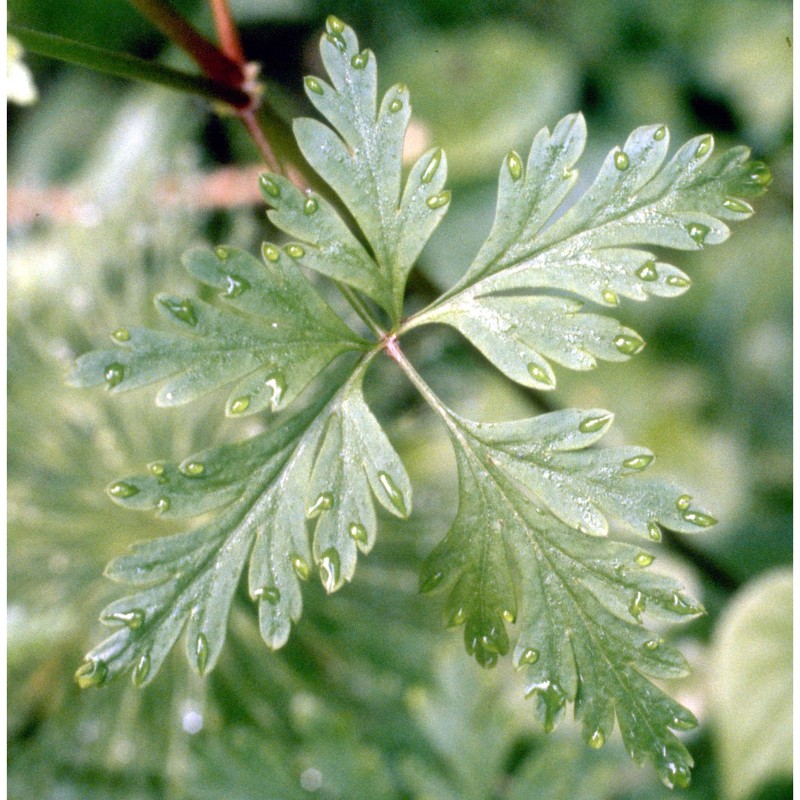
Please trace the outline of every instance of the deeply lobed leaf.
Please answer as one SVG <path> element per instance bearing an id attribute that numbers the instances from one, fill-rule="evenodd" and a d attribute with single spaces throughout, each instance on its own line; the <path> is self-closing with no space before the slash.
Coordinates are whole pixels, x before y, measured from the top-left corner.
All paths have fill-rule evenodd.
<path id="1" fill-rule="evenodd" d="M 229 383 L 237 381 L 227 400 L 226 414 L 244 416 L 268 409 L 275 411 L 289 404 L 326 365 L 344 352 L 364 349 L 368 345 L 343 323 L 296 268 L 291 245 L 282 250 L 270 244 L 263 245 L 263 264 L 244 251 L 228 248 L 190 250 L 183 259 L 187 270 L 201 282 L 220 291 L 225 305 L 219 308 L 200 300 L 161 295 L 156 298 L 156 307 L 175 329 L 172 333 L 140 328 L 119 328 L 112 336 L 116 348 L 92 351 L 80 357 L 67 379 L 69 385 L 87 387 L 105 384 L 112 394 L 156 383 L 163 384 L 157 396 L 158 405 L 171 406 L 186 403 Z"/>
<path id="2" fill-rule="evenodd" d="M 687 674 L 682 656 L 641 625 L 644 613 L 673 623 L 702 613 L 702 607 L 683 595 L 675 579 L 649 571 L 654 556 L 637 547 L 585 534 L 605 535 L 608 514 L 649 538 L 660 539 L 659 522 L 686 532 L 710 525 L 715 521 L 671 485 L 639 475 L 653 459 L 647 450 L 628 448 L 588 449 L 608 430 L 612 417 L 607 411 L 560 411 L 513 423 L 477 424 L 448 413 L 447 420 L 457 459 L 459 479 L 459 509 L 451 529 L 426 562 L 421 575 L 422 591 L 449 586 L 445 610 L 450 625 L 463 625 L 467 650 L 484 666 L 491 666 L 511 648 L 506 624 L 518 623 L 519 635 L 514 651 L 515 665 L 528 673 L 528 696 L 535 697 L 535 711 L 547 731 L 560 721 L 567 702 L 573 702 L 588 742 L 598 748 L 611 733 L 615 716 L 633 760 L 652 759 L 664 780 L 673 785 L 688 783 L 691 756 L 669 730 L 694 725 L 693 716 L 652 685 L 646 677 L 673 678 Z"/>
<path id="3" fill-rule="evenodd" d="M 356 241 L 330 205 L 313 195 L 305 197 L 277 176 L 267 175 L 261 185 L 266 199 L 274 208 L 269 217 L 279 228 L 311 245 L 308 266 L 364 292 L 384 308 L 395 323 L 400 320 L 406 280 L 421 250 L 447 210 L 451 194 L 443 189 L 447 171 L 446 159 L 441 149 L 431 149 L 419 158 L 402 187 L 403 143 L 411 112 L 407 87 L 398 84 L 390 88 L 377 105 L 377 69 L 373 52 L 360 49 L 356 34 L 336 17 L 329 17 L 319 49 L 331 83 L 315 77 L 305 79 L 306 95 L 333 128 L 309 118 L 295 120 L 294 130 L 300 149 L 315 171 L 333 188 L 359 226 L 371 250 L 371 257 Z"/>
<path id="4" fill-rule="evenodd" d="M 77 677 L 84 686 L 100 683 L 116 674 L 130 670 L 136 686 L 150 681 L 185 627 L 188 660 L 200 674 L 213 667 L 223 645 L 231 601 L 249 557 L 249 595 L 258 602 L 261 634 L 270 648 L 281 648 L 302 611 L 300 582 L 309 578 L 316 564 L 325 589 L 332 593 L 353 577 L 358 550 L 368 553 L 374 543 L 377 525 L 373 497 L 391 514 L 405 518 L 411 509 L 411 487 L 402 463 L 363 399 L 361 387 L 367 359 L 328 401 L 316 404 L 246 442 L 222 446 L 188 458 L 178 468 L 159 462 L 151 464 L 147 475 L 135 476 L 113 483 L 108 490 L 114 501 L 133 509 L 154 509 L 165 516 L 189 517 L 212 511 L 213 519 L 188 532 L 135 545 L 132 553 L 116 558 L 106 570 L 111 579 L 141 587 L 135 594 L 114 602 L 103 611 L 102 621 L 119 629 L 89 654 Z"/>
<path id="5" fill-rule="evenodd" d="M 761 195 L 772 178 L 764 164 L 748 161 L 749 150 L 739 147 L 715 156 L 712 136 L 692 138 L 665 164 L 670 139 L 666 127 L 656 125 L 637 128 L 622 147 L 610 151 L 593 183 L 568 211 L 558 214 L 577 180 L 576 164 L 586 144 L 586 127 L 581 114 L 563 118 L 551 134 L 546 128 L 535 137 L 526 166 L 516 152 L 510 152 L 500 172 L 496 219 L 489 236 L 461 282 L 407 324 L 407 329 L 436 321 L 456 328 L 510 378 L 532 388 L 553 389 L 556 383 L 551 361 L 579 371 L 595 367 L 598 359 L 621 362 L 641 351 L 645 343 L 636 332 L 599 313 L 581 311 L 584 299 L 604 308 L 616 307 L 622 297 L 640 301 L 652 296 L 672 297 L 683 293 L 692 283 L 685 274 L 639 246 L 655 246 L 691 250 L 722 242 L 731 234 L 725 221 L 747 219 L 753 210 L 742 198 Z"/>

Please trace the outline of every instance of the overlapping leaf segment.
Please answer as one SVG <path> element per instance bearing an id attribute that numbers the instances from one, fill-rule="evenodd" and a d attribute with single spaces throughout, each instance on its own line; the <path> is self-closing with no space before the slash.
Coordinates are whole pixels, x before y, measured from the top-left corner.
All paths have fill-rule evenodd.
<path id="1" fill-rule="evenodd" d="M 329 201 L 270 173 L 261 182 L 271 221 L 294 241 L 264 245 L 261 262 L 233 248 L 190 252 L 184 260 L 189 273 L 221 295 L 219 304 L 165 295 L 155 299 L 172 332 L 123 327 L 111 334 L 116 347 L 81 356 L 69 377 L 74 386 L 106 385 L 112 393 L 159 382 L 159 404 L 178 405 L 233 382 L 225 410 L 231 417 L 280 410 L 264 434 L 192 456 L 177 466 L 159 462 L 108 487 L 115 502 L 170 517 L 204 516 L 199 528 L 144 543 L 110 563 L 108 575 L 137 589 L 104 610 L 102 620 L 118 629 L 91 653 L 77 674 L 81 685 L 96 685 L 126 670 L 138 686 L 151 680 L 183 629 L 190 663 L 201 673 L 213 667 L 222 647 L 232 598 L 247 564 L 249 593 L 258 603 L 263 639 L 274 649 L 284 644 L 302 609 L 300 585 L 316 569 L 329 593 L 353 577 L 358 550 L 369 552 L 376 534 L 375 500 L 391 514 L 407 517 L 412 495 L 405 468 L 361 395 L 364 375 L 373 357 L 386 348 L 448 426 L 458 463 L 460 502 L 454 526 L 423 567 L 421 589 L 449 588 L 446 610 L 450 624 L 464 625 L 467 648 L 486 667 L 510 650 L 508 624 L 516 627 L 515 665 L 525 669 L 538 717 L 551 730 L 572 701 L 590 745 L 602 746 L 616 718 L 633 759 L 652 759 L 667 784 L 686 784 L 692 759 L 670 730 L 693 726 L 694 718 L 646 679 L 685 675 L 684 659 L 641 625 L 644 614 L 673 622 L 702 612 L 670 578 L 649 571 L 653 556 L 640 548 L 607 540 L 608 520 L 657 542 L 661 525 L 689 533 L 715 521 L 676 488 L 641 475 L 653 456 L 639 448 L 592 448 L 613 421 L 609 412 L 569 410 L 511 423 L 481 424 L 456 417 L 425 385 L 397 346 L 398 335 L 434 321 L 456 327 L 512 379 L 543 390 L 556 385 L 551 361 L 580 370 L 594 366 L 596 359 L 625 360 L 644 346 L 636 333 L 599 312 L 626 298 L 680 295 L 690 279 L 640 246 L 695 249 L 727 238 L 726 220 L 748 217 L 752 209 L 742 198 L 762 194 L 770 173 L 740 148 L 715 157 L 710 136 L 692 139 L 665 166 L 668 132 L 659 126 L 638 129 L 608 157 L 592 187 L 560 218 L 557 211 L 576 181 L 575 164 L 586 142 L 583 119 L 574 115 L 537 135 L 526 164 L 512 151 L 501 169 L 497 217 L 489 238 L 460 283 L 420 314 L 402 322 L 405 279 L 448 205 L 445 155 L 439 148 L 424 153 L 402 183 L 402 144 L 411 111 L 406 87 L 393 86 L 378 103 L 375 58 L 340 20 L 329 18 L 320 49 L 330 80 L 306 78 L 306 94 L 332 127 L 308 118 L 294 123 L 301 152 L 352 214 L 368 246 L 352 233 Z M 354 291 L 374 301 L 392 322 L 390 332 L 368 343 L 344 324 L 304 277 L 303 266 L 336 280 L 364 316 L 370 313 Z M 330 362 L 355 352 L 326 376 L 324 392 L 311 382 Z M 312 383 L 302 409 L 282 411 Z M 599 310 L 583 312 L 578 298 L 594 302 Z"/>

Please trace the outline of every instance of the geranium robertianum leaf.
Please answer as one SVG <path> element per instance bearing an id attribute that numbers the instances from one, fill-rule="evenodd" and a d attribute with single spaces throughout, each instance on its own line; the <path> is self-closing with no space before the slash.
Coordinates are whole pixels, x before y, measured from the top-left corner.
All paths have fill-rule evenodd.
<path id="1" fill-rule="evenodd" d="M 100 618 L 119 629 L 90 653 L 77 678 L 84 685 L 98 684 L 118 673 L 129 671 L 138 686 L 151 680 L 185 627 L 188 661 L 202 674 L 214 666 L 224 641 L 231 600 L 249 558 L 249 595 L 259 603 L 260 628 L 265 642 L 274 649 L 284 645 L 302 610 L 300 582 L 309 578 L 316 565 L 325 589 L 332 593 L 353 577 L 358 552 L 370 552 L 378 527 L 373 501 L 377 500 L 388 512 L 405 519 L 411 508 L 410 482 L 398 455 L 364 401 L 360 385 L 369 359 L 365 359 L 331 398 L 315 404 L 248 441 L 217 447 L 186 459 L 177 467 L 159 461 L 149 465 L 148 474 L 125 478 L 110 485 L 109 493 L 116 502 L 133 509 L 154 510 L 165 516 L 190 517 L 211 511 L 212 518 L 191 531 L 135 545 L 132 552 L 114 559 L 106 571 L 112 579 L 139 587 L 136 593 L 108 605 Z"/>
<path id="2" fill-rule="evenodd" d="M 371 250 L 371 255 L 359 244 L 330 205 L 315 195 L 302 193 L 275 175 L 262 176 L 262 194 L 271 206 L 270 219 L 289 235 L 298 237 L 304 244 L 298 246 L 307 251 L 306 265 L 366 293 L 385 309 L 395 323 L 400 320 L 406 280 L 421 250 L 447 210 L 451 194 L 444 189 L 447 170 L 446 159 L 441 148 L 430 149 L 416 161 L 403 187 L 402 176 L 403 143 L 411 112 L 408 89 L 400 84 L 389 88 L 378 106 L 376 59 L 370 50 L 360 50 L 355 33 L 335 17 L 330 17 L 319 48 L 331 83 L 312 76 L 305 81 L 306 96 L 334 128 L 306 118 L 295 120 L 294 130 L 300 149 L 315 171 L 333 188 L 359 226 Z"/>
<path id="3" fill-rule="evenodd" d="M 228 415 L 243 416 L 270 409 L 274 411 L 289 404 L 328 363 L 347 350 L 363 350 L 367 345 L 340 320 L 299 271 L 290 246 L 283 249 L 265 243 L 262 262 L 235 248 L 199 249 L 189 251 L 184 258 L 185 267 L 198 280 L 219 291 L 225 304 L 219 307 L 197 299 L 160 295 L 155 299 L 158 310 L 174 327 L 174 332 L 140 328 L 120 328 L 113 333 L 114 349 L 94 350 L 80 357 L 67 379 L 71 385 L 85 387 L 105 384 L 114 393 L 162 382 L 157 398 L 158 405 L 171 406 L 186 403 L 233 381 L 237 382 L 225 405 Z"/>
<path id="4" fill-rule="evenodd" d="M 655 125 L 637 128 L 622 147 L 611 150 L 590 188 L 559 218 L 559 210 L 577 181 L 576 163 L 586 144 L 586 128 L 581 114 L 565 117 L 551 133 L 545 128 L 535 137 L 526 165 L 515 151 L 509 154 L 500 170 L 496 220 L 488 238 L 461 282 L 406 324 L 406 329 L 433 322 L 448 324 L 461 332 L 503 372 L 517 382 L 542 390 L 556 387 L 551 361 L 576 370 L 592 369 L 599 360 L 624 361 L 645 347 L 640 336 L 601 311 L 581 311 L 584 300 L 611 309 L 623 299 L 644 300 L 651 296 L 673 297 L 684 292 L 692 283 L 686 274 L 640 246 L 653 246 L 692 250 L 723 242 L 731 234 L 726 222 L 747 219 L 753 208 L 742 198 L 760 196 L 772 178 L 765 164 L 748 161 L 749 150 L 741 146 L 716 155 L 712 136 L 692 138 L 665 164 L 669 141 L 666 126 Z"/>
<path id="5" fill-rule="evenodd" d="M 609 428 L 613 416 L 602 410 L 552 412 L 532 419 L 486 425 L 465 420 L 441 408 L 456 452 L 459 480 L 459 507 L 451 530 L 426 561 L 420 578 L 423 592 L 446 586 L 445 613 L 449 626 L 463 625 L 466 648 L 483 666 L 492 666 L 512 648 L 506 626 L 516 624 L 519 635 L 513 651 L 515 665 L 527 673 L 527 694 L 535 699 L 534 710 L 547 731 L 555 727 L 571 701 L 589 744 L 599 748 L 612 731 L 615 716 L 630 755 L 636 762 L 651 759 L 665 782 L 675 786 L 688 783 L 692 758 L 670 730 L 694 725 L 693 716 L 648 681 L 648 677 L 676 678 L 688 672 L 684 658 L 641 624 L 645 614 L 664 621 L 678 622 L 702 613 L 702 606 L 684 595 L 675 579 L 649 570 L 655 556 L 639 547 L 607 539 L 607 515 L 649 539 L 660 539 L 659 523 L 686 532 L 710 526 L 716 521 L 672 485 L 642 475 L 653 455 L 639 448 L 590 448 Z"/>

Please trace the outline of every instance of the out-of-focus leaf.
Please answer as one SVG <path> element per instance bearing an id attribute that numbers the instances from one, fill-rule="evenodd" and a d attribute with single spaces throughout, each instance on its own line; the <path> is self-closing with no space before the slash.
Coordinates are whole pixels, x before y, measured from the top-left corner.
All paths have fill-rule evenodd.
<path id="1" fill-rule="evenodd" d="M 711 697 L 715 716 L 715 729 L 719 752 L 722 783 L 725 800 L 743 800 L 769 779 L 792 775 L 792 618 L 793 584 L 791 571 L 782 569 L 767 574 L 745 588 L 729 606 L 719 623 L 714 639 Z"/>

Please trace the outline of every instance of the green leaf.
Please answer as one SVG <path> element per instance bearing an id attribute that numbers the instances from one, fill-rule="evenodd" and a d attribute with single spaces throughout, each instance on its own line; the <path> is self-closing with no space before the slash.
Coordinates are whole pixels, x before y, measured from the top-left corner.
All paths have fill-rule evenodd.
<path id="1" fill-rule="evenodd" d="M 367 358 L 329 400 L 314 405 L 245 442 L 214 448 L 186 459 L 179 467 L 158 462 L 150 465 L 149 474 L 125 478 L 108 487 L 113 500 L 134 510 L 154 509 L 166 516 L 184 517 L 213 512 L 210 520 L 191 531 L 134 545 L 131 553 L 114 559 L 105 571 L 113 580 L 141 587 L 135 594 L 113 602 L 101 613 L 102 622 L 120 628 L 90 653 L 76 676 L 80 685 L 97 685 L 121 672 L 131 670 L 134 685 L 150 682 L 185 627 L 188 660 L 200 674 L 212 669 L 223 646 L 231 601 L 249 557 L 249 595 L 258 602 L 261 634 L 273 650 L 284 645 L 302 610 L 300 582 L 309 578 L 316 564 L 325 589 L 332 593 L 353 577 L 358 551 L 369 552 L 375 539 L 377 525 L 373 497 L 390 513 L 405 519 L 411 508 L 411 485 L 400 459 L 364 401 L 361 386 Z"/>
<path id="2" fill-rule="evenodd" d="M 364 292 L 384 308 L 396 323 L 400 319 L 406 279 L 421 250 L 447 210 L 451 194 L 443 189 L 447 171 L 446 158 L 440 148 L 427 151 L 413 166 L 403 189 L 402 178 L 403 142 L 411 111 L 407 87 L 399 85 L 392 86 L 377 105 L 377 69 L 373 52 L 360 49 L 355 33 L 338 19 L 329 16 L 320 47 L 322 59 L 332 83 L 310 76 L 305 83 L 306 94 L 314 106 L 328 119 L 333 129 L 313 119 L 297 119 L 293 127 L 301 151 L 313 168 L 334 189 L 356 221 L 372 251 L 371 257 L 357 242 L 331 206 L 313 195 L 305 196 L 277 176 L 268 175 L 261 181 L 265 198 L 275 209 L 269 216 L 279 228 L 309 244 L 308 266 Z"/>
<path id="3" fill-rule="evenodd" d="M 654 556 L 636 546 L 585 535 L 606 533 L 606 515 L 619 519 L 639 534 L 660 538 L 657 522 L 688 531 L 714 521 L 668 484 L 639 475 L 652 458 L 645 450 L 628 448 L 586 449 L 606 432 L 612 415 L 600 410 L 569 410 L 511 423 L 483 424 L 469 422 L 448 412 L 445 417 L 456 453 L 459 478 L 459 506 L 453 526 L 428 559 L 420 575 L 423 592 L 445 584 L 449 589 L 444 611 L 450 625 L 463 625 L 467 650 L 484 666 L 493 666 L 511 647 L 505 623 L 517 623 L 519 634 L 514 651 L 514 665 L 527 672 L 527 692 L 546 731 L 552 730 L 563 716 L 566 702 L 573 702 L 587 742 L 599 748 L 609 736 L 616 716 L 625 745 L 634 761 L 653 760 L 663 781 L 670 785 L 688 785 L 692 758 L 670 730 L 694 726 L 693 716 L 649 682 L 648 678 L 676 678 L 688 673 L 684 658 L 642 625 L 642 614 L 673 623 L 702 613 L 702 606 L 685 596 L 672 578 L 649 571 Z"/>
<path id="4" fill-rule="evenodd" d="M 728 607 L 715 633 L 712 655 L 713 680 L 710 685 L 713 712 L 716 719 L 715 732 L 719 750 L 721 778 L 725 797 L 734 799 L 750 797 L 759 786 L 774 778 L 792 776 L 792 575 L 790 570 L 778 570 L 761 577 L 743 590 Z"/>
<path id="5" fill-rule="evenodd" d="M 156 383 L 163 383 L 155 401 L 163 407 L 187 403 L 222 386 L 237 381 L 226 402 L 227 415 L 243 416 L 287 406 L 328 363 L 347 350 L 363 350 L 367 344 L 346 327 L 298 270 L 291 245 L 282 250 L 270 244 L 263 245 L 263 264 L 245 252 L 231 248 L 190 250 L 184 257 L 185 268 L 197 279 L 220 292 L 225 304 L 221 308 L 199 300 L 159 294 L 156 299 L 157 310 L 173 325 L 175 333 L 139 328 L 120 328 L 112 335 L 116 348 L 92 351 L 80 357 L 66 380 L 70 385 L 82 387 L 106 385 L 112 394 Z"/>
<path id="6" fill-rule="evenodd" d="M 410 322 L 405 329 L 432 322 L 447 323 L 461 332 L 508 376 L 522 384 L 544 390 L 556 387 L 551 361 L 579 371 L 594 368 L 598 360 L 623 361 L 642 350 L 645 342 L 633 331 L 601 313 L 581 311 L 584 300 L 612 309 L 624 298 L 641 301 L 651 296 L 673 297 L 684 292 L 692 283 L 684 273 L 637 246 L 645 245 L 690 250 L 725 241 L 731 233 L 725 221 L 747 219 L 753 210 L 742 198 L 760 196 L 772 178 L 765 165 L 748 161 L 749 150 L 739 147 L 715 156 L 712 136 L 692 138 L 665 164 L 670 139 L 664 125 L 637 128 L 622 147 L 611 150 L 590 188 L 560 217 L 559 212 L 578 179 L 576 164 L 586 143 L 586 128 L 581 114 L 563 118 L 551 133 L 545 128 L 535 137 L 526 166 L 513 150 L 500 170 L 496 219 L 490 235 L 463 279 L 455 287 Z"/>

